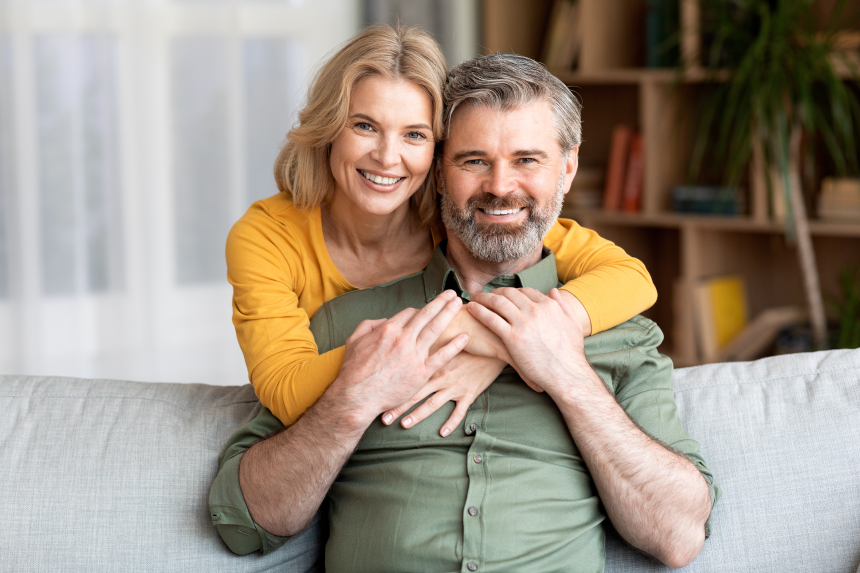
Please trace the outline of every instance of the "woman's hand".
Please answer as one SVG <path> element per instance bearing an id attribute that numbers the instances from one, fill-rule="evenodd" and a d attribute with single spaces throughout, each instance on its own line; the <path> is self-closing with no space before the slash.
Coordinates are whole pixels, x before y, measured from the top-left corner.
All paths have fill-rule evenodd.
<path id="1" fill-rule="evenodd" d="M 434 351 L 442 347 L 458 335 L 464 333 L 469 336 L 469 341 L 464 351 L 474 356 L 478 356 L 498 359 L 506 363 L 511 363 L 510 354 L 500 338 L 496 335 L 463 307 L 449 324 L 437 340 L 432 349 Z"/>
<path id="2" fill-rule="evenodd" d="M 444 366 L 407 402 L 384 413 L 382 420 L 387 426 L 431 393 L 433 395 L 401 421 L 402 427 L 409 428 L 425 419 L 449 401 L 456 401 L 456 408 L 440 430 L 440 435 L 444 437 L 452 432 L 464 417 L 468 408 L 474 401 L 498 376 L 507 363 L 502 360 L 461 352 Z"/>

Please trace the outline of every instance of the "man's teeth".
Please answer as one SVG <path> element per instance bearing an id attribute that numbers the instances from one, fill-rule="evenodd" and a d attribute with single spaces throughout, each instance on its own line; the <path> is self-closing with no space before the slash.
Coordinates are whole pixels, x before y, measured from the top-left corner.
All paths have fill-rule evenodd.
<path id="1" fill-rule="evenodd" d="M 375 175 L 365 171 L 360 171 L 361 174 L 367 179 L 375 183 L 382 185 L 391 185 L 399 181 L 404 178 L 395 178 L 383 177 Z"/>
<path id="2" fill-rule="evenodd" d="M 521 208 L 517 208 L 513 209 L 481 209 L 481 211 L 487 214 L 494 215 L 506 215 L 513 214 L 517 213 L 523 209 Z"/>

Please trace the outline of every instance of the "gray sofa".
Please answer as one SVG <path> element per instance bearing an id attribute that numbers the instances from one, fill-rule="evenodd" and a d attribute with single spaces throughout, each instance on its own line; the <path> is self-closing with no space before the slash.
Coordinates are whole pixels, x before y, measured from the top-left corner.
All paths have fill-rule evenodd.
<path id="1" fill-rule="evenodd" d="M 323 538 L 318 527 L 307 530 L 290 545 L 267 556 L 236 557 L 227 550 L 210 521 L 207 504 L 208 489 L 216 471 L 220 448 L 232 431 L 253 417 L 259 407 L 251 388 L 7 376 L 0 378 L 0 571 L 150 572 L 173 571 L 312 571 Z M 683 422 L 698 441 L 724 493 L 713 514 L 713 533 L 700 556 L 686 570 L 697 572 L 854 572 L 860 563 L 860 350 L 824 352 L 678 370 L 673 381 Z M 661 571 L 667 569 L 629 548 L 610 531 L 607 542 L 607 572 Z"/>

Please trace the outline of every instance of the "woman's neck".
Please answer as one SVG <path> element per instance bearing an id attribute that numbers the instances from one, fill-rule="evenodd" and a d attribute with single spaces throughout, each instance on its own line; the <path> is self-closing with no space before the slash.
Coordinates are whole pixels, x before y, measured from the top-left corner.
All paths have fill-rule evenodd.
<path id="1" fill-rule="evenodd" d="M 391 214 L 379 215 L 362 213 L 358 217 L 354 209 L 334 201 L 322 206 L 321 213 L 323 233 L 327 250 L 337 269 L 350 284 L 357 287 L 367 287 L 393 280 L 421 269 L 432 255 L 433 243 L 428 229 L 412 213 L 408 202 Z"/>
<path id="2" fill-rule="evenodd" d="M 395 245 L 402 240 L 407 240 L 415 234 L 418 224 L 409 207 L 408 202 L 389 214 L 379 215 L 366 213 L 356 214 L 355 209 L 336 199 L 322 206 L 322 216 L 326 245 L 337 245 L 338 248 L 352 251 L 358 254 L 369 249 L 374 250 Z"/>

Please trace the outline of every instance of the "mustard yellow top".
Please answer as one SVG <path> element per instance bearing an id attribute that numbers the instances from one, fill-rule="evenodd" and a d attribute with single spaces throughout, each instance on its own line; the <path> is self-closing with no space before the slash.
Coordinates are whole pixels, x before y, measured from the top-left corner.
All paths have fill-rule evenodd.
<path id="1" fill-rule="evenodd" d="M 228 278 L 233 287 L 233 321 L 252 384 L 262 404 L 268 408 L 286 425 L 293 423 L 321 396 L 338 375 L 343 361 L 344 347 L 319 355 L 308 321 L 325 301 L 355 289 L 336 268 L 326 248 L 322 229 L 320 207 L 307 212 L 297 209 L 283 192 L 272 197 L 254 203 L 230 231 L 226 247 Z M 571 220 L 559 219 L 543 241 L 555 254 L 559 279 L 567 282 L 562 288 L 574 294 L 583 304 L 591 320 L 592 332 L 596 333 L 621 323 L 652 306 L 657 296 L 651 277 L 641 262 L 629 256 L 620 248 Z M 434 245 L 441 240 L 439 233 L 433 230 Z"/>

